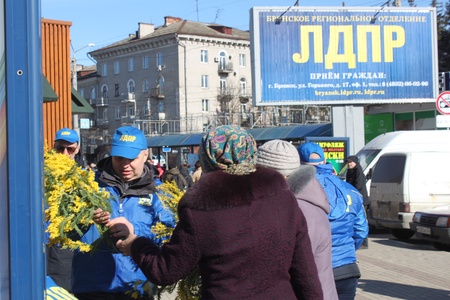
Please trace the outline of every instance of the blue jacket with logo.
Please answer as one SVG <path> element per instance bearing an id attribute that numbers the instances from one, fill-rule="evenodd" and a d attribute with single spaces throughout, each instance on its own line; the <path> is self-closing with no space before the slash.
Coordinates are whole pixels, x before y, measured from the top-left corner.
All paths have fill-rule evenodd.
<path id="1" fill-rule="evenodd" d="M 364 208 L 362 195 L 351 185 L 345 182 L 333 174 L 333 168 L 331 164 L 321 164 L 316 166 L 316 176 L 326 193 L 330 204 L 330 213 L 327 215 L 331 225 L 332 241 L 332 264 L 334 268 L 349 264 L 356 262 L 356 251 L 361 245 L 363 241 L 367 236 L 369 230 Z"/>
<path id="2" fill-rule="evenodd" d="M 150 169 L 145 165 L 143 177 L 126 184 L 122 182 L 112 171 L 111 157 L 99 162 L 98 167 L 103 169 L 99 178 L 99 185 L 106 188 L 111 196 L 111 219 L 123 216 L 133 224 L 135 232 L 138 236 L 145 236 L 159 242 L 151 231 L 151 226 L 159 221 L 174 228 L 174 219 L 170 212 L 164 209 L 156 193 L 156 186 Z M 72 289 L 73 293 L 92 293 L 96 292 L 113 293 L 123 293 L 134 290 L 137 282 L 143 282 L 147 280 L 143 273 L 134 263 L 131 258 L 123 255 L 118 251 L 113 243 L 101 242 L 95 251 L 88 253 L 76 252 L 73 261 L 73 270 Z M 92 226 L 80 240 L 90 244 L 99 242 L 100 235 L 96 226 Z"/>

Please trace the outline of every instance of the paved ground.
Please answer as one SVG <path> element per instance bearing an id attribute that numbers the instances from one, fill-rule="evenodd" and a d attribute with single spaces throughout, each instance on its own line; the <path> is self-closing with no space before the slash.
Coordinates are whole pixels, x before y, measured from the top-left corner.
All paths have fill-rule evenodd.
<path id="1" fill-rule="evenodd" d="M 389 234 L 381 232 L 377 234 L 372 234 L 369 238 L 369 249 L 359 250 L 357 255 L 362 275 L 358 287 L 356 300 L 406 299 L 416 300 L 423 299 L 433 300 L 450 299 L 450 252 L 439 251 L 434 249 L 430 244 L 413 238 L 406 242 L 399 241 Z M 164 295 L 162 300 L 172 300 L 176 298 L 172 295 Z"/>
<path id="2" fill-rule="evenodd" d="M 362 276 L 359 282 L 356 300 L 380 299 L 450 299 L 450 252 L 440 251 L 434 249 L 429 243 L 418 240 L 414 238 L 406 242 L 399 241 L 389 234 L 372 234 L 369 243 L 369 249 L 365 250 L 360 250 L 357 255 Z"/>

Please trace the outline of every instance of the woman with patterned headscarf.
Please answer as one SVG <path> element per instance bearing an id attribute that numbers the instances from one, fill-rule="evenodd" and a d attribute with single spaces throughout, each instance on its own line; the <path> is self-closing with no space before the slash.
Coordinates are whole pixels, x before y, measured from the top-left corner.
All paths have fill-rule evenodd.
<path id="1" fill-rule="evenodd" d="M 130 255 L 150 281 L 159 285 L 166 285 L 174 283 L 188 275 L 198 264 L 202 282 L 202 299 L 322 299 L 323 297 L 309 238 L 305 219 L 283 176 L 279 172 L 263 167 L 255 167 L 257 148 L 254 138 L 244 130 L 236 126 L 220 126 L 206 133 L 200 145 L 199 155 L 204 175 L 201 180 L 185 193 L 178 206 L 179 221 L 170 241 L 160 249 L 149 239 L 135 236 L 133 226 L 123 218 L 113 219 L 108 225 L 113 236 L 127 238 L 117 242 L 117 248 L 126 255 Z"/>

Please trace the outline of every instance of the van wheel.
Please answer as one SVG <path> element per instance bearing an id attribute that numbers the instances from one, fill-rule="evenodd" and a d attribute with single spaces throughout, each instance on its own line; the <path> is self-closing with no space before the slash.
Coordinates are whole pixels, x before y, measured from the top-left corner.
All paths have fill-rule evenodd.
<path id="1" fill-rule="evenodd" d="M 391 232 L 393 236 L 400 240 L 407 240 L 412 237 L 415 233 L 414 231 L 406 229 L 392 229 Z"/>

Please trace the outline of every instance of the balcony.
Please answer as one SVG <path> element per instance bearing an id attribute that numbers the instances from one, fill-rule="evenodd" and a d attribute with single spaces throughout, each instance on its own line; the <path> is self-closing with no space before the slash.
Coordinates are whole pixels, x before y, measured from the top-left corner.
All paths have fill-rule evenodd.
<path id="1" fill-rule="evenodd" d="M 220 62 L 218 65 L 218 73 L 221 74 L 228 74 L 233 72 L 233 64 L 232 62 L 224 63 Z"/>
<path id="2" fill-rule="evenodd" d="M 235 94 L 235 89 L 233 88 L 225 88 L 221 87 L 223 88 L 218 88 L 217 95 L 217 99 L 220 101 L 224 101 L 228 102 L 232 100 L 234 98 Z"/>
<path id="3" fill-rule="evenodd" d="M 122 116 L 121 119 L 121 123 L 124 124 L 131 124 L 136 120 L 136 116 L 135 115 L 131 115 L 129 116 Z"/>
<path id="4" fill-rule="evenodd" d="M 164 91 L 160 88 L 152 88 L 151 91 L 151 97 L 157 99 L 163 99 L 165 98 Z"/>
<path id="5" fill-rule="evenodd" d="M 95 100 L 95 105 L 98 107 L 103 107 L 108 106 L 108 97 L 100 97 L 100 99 L 96 101 Z"/>
<path id="6" fill-rule="evenodd" d="M 244 88 L 246 89 L 241 88 L 239 91 L 239 99 L 241 103 L 248 103 L 251 98 L 252 98 L 252 93 L 251 89 Z"/>
<path id="7" fill-rule="evenodd" d="M 135 93 L 128 93 L 124 99 L 123 98 L 121 102 L 124 103 L 134 103 L 135 101 Z"/>

